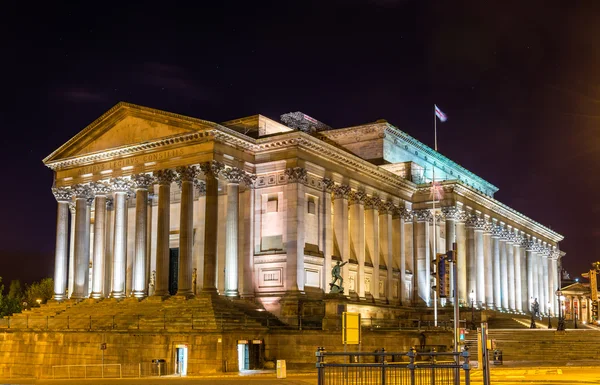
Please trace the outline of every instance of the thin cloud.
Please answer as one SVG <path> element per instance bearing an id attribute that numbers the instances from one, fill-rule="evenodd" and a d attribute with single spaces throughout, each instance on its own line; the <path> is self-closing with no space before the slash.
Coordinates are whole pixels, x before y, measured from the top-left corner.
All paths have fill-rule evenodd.
<path id="1" fill-rule="evenodd" d="M 89 89 L 83 88 L 75 88 L 70 88 L 58 90 L 54 91 L 54 95 L 67 101 L 78 103 L 101 102 L 106 101 L 106 97 L 101 93 L 93 91 Z"/>
<path id="2" fill-rule="evenodd" d="M 206 92 L 195 84 L 194 80 L 185 68 L 175 65 L 157 62 L 147 62 L 142 65 L 142 69 L 138 74 L 137 78 L 139 83 L 143 85 L 155 87 L 171 91 L 175 91 L 186 95 L 193 98 L 205 98 Z"/>

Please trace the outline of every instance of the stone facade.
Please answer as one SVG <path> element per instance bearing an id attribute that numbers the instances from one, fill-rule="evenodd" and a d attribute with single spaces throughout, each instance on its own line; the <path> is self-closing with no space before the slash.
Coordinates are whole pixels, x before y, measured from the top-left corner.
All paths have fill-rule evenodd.
<path id="1" fill-rule="evenodd" d="M 201 291 L 260 300 L 266 309 L 293 323 L 295 310 L 285 311 L 285 301 L 328 293 L 332 262 L 349 261 L 343 268 L 346 295 L 393 305 L 433 305 L 431 270 L 434 250 L 445 253 L 456 242 L 458 250 L 457 296 L 447 300 L 467 304 L 472 300 L 477 307 L 526 312 L 532 300 L 537 297 L 542 313 L 556 314 L 555 289 L 560 286 L 558 271 L 563 254 L 557 245 L 564 237 L 494 199 L 496 187 L 384 121 L 335 130 L 301 113 L 294 113 L 294 124 L 307 120 L 306 129 L 295 129 L 259 115 L 220 124 L 120 102 L 43 161 L 55 173 L 53 191 L 58 203 L 55 264 L 55 300 L 114 297 L 179 296 L 188 298 Z M 444 195 L 433 205 L 430 191 L 434 169 Z"/>

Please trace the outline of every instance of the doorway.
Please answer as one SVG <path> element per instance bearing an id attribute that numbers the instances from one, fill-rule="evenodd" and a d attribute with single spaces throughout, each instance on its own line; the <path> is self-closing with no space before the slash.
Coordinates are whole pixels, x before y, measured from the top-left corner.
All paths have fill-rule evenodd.
<path id="1" fill-rule="evenodd" d="M 169 294 L 174 296 L 177 292 L 178 288 L 178 274 L 179 252 L 179 248 L 170 248 L 169 251 Z"/>
<path id="2" fill-rule="evenodd" d="M 175 345 L 175 374 L 182 376 L 187 376 L 187 362 L 188 354 L 186 345 Z"/>
<path id="3" fill-rule="evenodd" d="M 262 369 L 262 352 L 263 340 L 238 340 L 237 350 L 238 352 L 238 371 Z"/>

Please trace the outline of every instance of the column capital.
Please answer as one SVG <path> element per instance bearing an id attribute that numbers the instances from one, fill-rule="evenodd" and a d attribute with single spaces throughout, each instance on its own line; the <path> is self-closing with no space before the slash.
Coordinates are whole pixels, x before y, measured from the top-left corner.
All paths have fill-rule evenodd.
<path id="1" fill-rule="evenodd" d="M 243 177 L 243 181 L 246 186 L 251 189 L 255 188 L 255 182 L 257 178 L 257 175 L 246 172 L 245 172 Z"/>
<path id="2" fill-rule="evenodd" d="M 498 224 L 493 221 L 491 227 L 491 231 L 493 239 L 494 238 L 501 238 L 502 236 L 502 226 Z"/>
<path id="3" fill-rule="evenodd" d="M 199 195 L 203 197 L 206 193 L 206 185 L 205 181 L 196 179 L 194 181 L 194 186 L 197 190 Z"/>
<path id="4" fill-rule="evenodd" d="M 333 193 L 335 188 L 335 184 L 333 180 L 329 178 L 326 177 L 322 178 L 322 179 L 320 184 L 323 190 L 323 191 L 331 193 Z"/>
<path id="5" fill-rule="evenodd" d="M 107 197 L 106 203 L 106 207 L 107 211 L 112 211 L 114 208 L 114 199 L 110 197 Z"/>
<path id="6" fill-rule="evenodd" d="M 131 196 L 133 183 L 130 179 L 126 179 L 122 177 L 115 177 L 117 178 L 112 178 L 110 181 L 112 189 L 115 192 L 123 192 L 127 194 L 129 198 L 129 194 Z"/>
<path id="7" fill-rule="evenodd" d="M 409 210 L 404 207 L 397 207 L 394 213 L 394 217 L 398 217 L 406 221 L 412 221 L 413 217 L 413 212 Z"/>
<path id="8" fill-rule="evenodd" d="M 227 167 L 221 171 L 221 175 L 225 178 L 228 183 L 231 183 L 238 184 L 243 181 L 246 176 L 246 174 L 243 170 L 236 167 Z"/>
<path id="9" fill-rule="evenodd" d="M 90 186 L 92 193 L 96 196 L 107 196 L 111 194 L 112 192 L 112 188 L 109 184 L 102 182 L 91 182 Z"/>
<path id="10" fill-rule="evenodd" d="M 417 222 L 428 222 L 432 220 L 432 215 L 430 210 L 428 209 L 417 209 L 419 210 L 414 210 L 412 211 L 413 215 Z"/>
<path id="11" fill-rule="evenodd" d="M 207 176 L 211 175 L 215 178 L 219 178 L 218 177 L 221 172 L 225 167 L 225 166 L 222 162 L 215 160 L 211 160 L 211 161 L 204 163 L 203 163 L 199 165 L 200 169 L 205 176 Z"/>
<path id="12" fill-rule="evenodd" d="M 379 214 L 382 215 L 392 214 L 393 215 L 396 211 L 396 207 L 392 201 L 380 201 L 379 205 L 378 206 Z"/>
<path id="13" fill-rule="evenodd" d="M 72 193 L 71 189 L 64 187 L 61 187 L 57 188 L 52 188 L 52 192 L 58 202 L 68 202 L 70 201 L 72 197 Z"/>
<path id="14" fill-rule="evenodd" d="M 471 214 L 467 214 L 467 217 L 465 223 L 466 227 L 472 228 L 476 230 L 484 230 L 485 224 L 485 220 L 476 214 L 474 213 L 469 213 Z"/>
<path id="15" fill-rule="evenodd" d="M 176 175 L 175 179 L 180 186 L 182 182 L 186 181 L 190 182 L 194 180 L 197 176 L 201 170 L 197 166 L 191 165 L 193 166 L 180 166 L 176 168 Z"/>
<path id="16" fill-rule="evenodd" d="M 132 187 L 136 189 L 148 189 L 155 183 L 156 179 L 155 177 L 149 174 L 134 174 L 136 175 L 132 175 L 131 179 L 132 183 Z"/>
<path id="17" fill-rule="evenodd" d="M 366 196 L 364 200 L 365 209 L 367 210 L 371 210 L 376 209 L 380 205 L 381 201 L 378 196 Z"/>
<path id="18" fill-rule="evenodd" d="M 288 168 L 285 170 L 285 174 L 289 183 L 300 183 L 305 184 L 307 181 L 307 172 L 305 168 L 299 167 L 294 167 L 292 168 Z"/>
<path id="19" fill-rule="evenodd" d="M 93 198 L 93 193 L 91 189 L 88 185 L 81 184 L 77 184 L 72 186 L 71 187 L 72 196 L 77 199 L 86 199 L 90 197 L 91 195 Z"/>
<path id="20" fill-rule="evenodd" d="M 177 175 L 176 174 L 174 170 L 170 169 L 164 169 L 162 170 L 158 170 L 155 174 L 157 183 L 161 185 L 169 185 L 175 180 Z"/>
<path id="21" fill-rule="evenodd" d="M 365 200 L 367 197 L 366 193 L 363 191 L 350 191 L 348 198 L 349 198 L 349 205 L 360 204 L 364 204 Z"/>
<path id="22" fill-rule="evenodd" d="M 464 211 L 460 209 L 455 206 L 442 206 L 441 211 L 446 220 L 451 220 L 460 221 L 464 220 Z"/>
<path id="23" fill-rule="evenodd" d="M 350 197 L 351 190 L 350 186 L 346 185 L 335 185 L 332 187 L 333 195 L 334 199 L 349 199 Z"/>

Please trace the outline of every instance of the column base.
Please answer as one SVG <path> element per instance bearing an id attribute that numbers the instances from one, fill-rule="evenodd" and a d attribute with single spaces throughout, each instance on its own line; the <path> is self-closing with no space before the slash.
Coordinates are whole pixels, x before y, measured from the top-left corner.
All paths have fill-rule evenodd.
<path id="1" fill-rule="evenodd" d="M 123 292 L 111 292 L 111 293 L 110 297 L 116 299 L 122 299 L 126 297 L 125 293 Z"/>
<path id="2" fill-rule="evenodd" d="M 187 299 L 189 298 L 193 298 L 195 296 L 192 290 L 190 289 L 187 289 L 183 290 L 178 290 L 178 291 L 175 296 L 180 298 L 183 297 Z"/>
<path id="3" fill-rule="evenodd" d="M 133 291 L 132 296 L 139 299 L 144 298 L 147 296 L 145 291 Z"/>
<path id="4" fill-rule="evenodd" d="M 225 292 L 225 296 L 231 298 L 239 298 L 240 296 L 238 290 L 226 290 Z"/>
<path id="5" fill-rule="evenodd" d="M 53 297 L 53 300 L 60 302 L 61 301 L 67 300 L 67 295 L 65 293 L 61 294 L 57 294 L 55 293 Z"/>
<path id="6" fill-rule="evenodd" d="M 95 299 L 101 299 L 103 298 L 103 294 L 101 293 L 96 293 L 92 292 L 90 296 L 90 298 Z"/>

